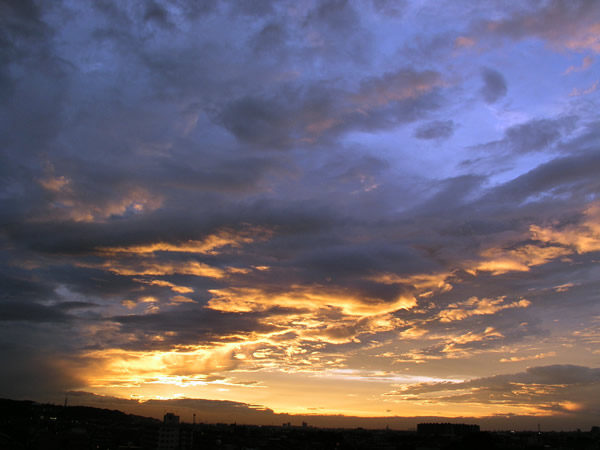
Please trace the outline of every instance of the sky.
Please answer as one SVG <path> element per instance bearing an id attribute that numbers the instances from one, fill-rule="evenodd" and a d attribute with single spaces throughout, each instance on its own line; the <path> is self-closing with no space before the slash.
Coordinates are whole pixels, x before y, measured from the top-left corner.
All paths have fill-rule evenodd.
<path id="1" fill-rule="evenodd" d="M 372 424 L 376 418 L 409 417 L 466 418 L 492 427 L 536 423 L 555 429 L 600 426 L 600 2 L 593 0 L 507 1 L 265 0 L 61 1 L 3 0 L 0 4 L 0 397 L 62 402 L 67 392 L 73 404 L 108 405 L 160 416 L 167 408 L 201 412 L 198 420 L 283 423 L 282 418 L 305 416 L 324 426 L 349 417 Z"/>

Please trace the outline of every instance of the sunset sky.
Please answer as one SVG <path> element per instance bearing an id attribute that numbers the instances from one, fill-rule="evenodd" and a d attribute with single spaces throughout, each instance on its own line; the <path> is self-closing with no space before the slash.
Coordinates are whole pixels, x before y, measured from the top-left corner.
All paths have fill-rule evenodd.
<path id="1" fill-rule="evenodd" d="M 236 410 L 236 421 L 280 423 L 285 414 L 322 416 L 475 418 L 547 417 L 552 427 L 600 425 L 600 2 L 595 0 L 515 1 L 397 0 L 250 1 L 134 0 L 61 1 L 5 0 L 0 3 L 0 397 L 62 402 L 68 391 L 73 403 L 114 406 L 149 414 L 157 400 L 202 412 L 204 421 L 231 419 L 222 411 Z"/>

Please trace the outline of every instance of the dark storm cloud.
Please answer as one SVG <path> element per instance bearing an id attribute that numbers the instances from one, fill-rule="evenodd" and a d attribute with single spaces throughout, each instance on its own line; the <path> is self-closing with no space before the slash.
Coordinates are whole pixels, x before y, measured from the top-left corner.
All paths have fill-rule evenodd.
<path id="1" fill-rule="evenodd" d="M 428 140 L 433 139 L 446 139 L 453 135 L 455 125 L 452 120 L 447 120 L 445 121 L 434 121 L 426 123 L 416 128 L 415 133 L 415 137 L 422 139 Z"/>
<path id="2" fill-rule="evenodd" d="M 0 303 L 0 320 L 5 321 L 21 321 L 44 322 L 60 322 L 69 320 L 69 316 L 57 308 L 35 303 L 28 303 L 21 301 L 4 301 Z"/>
<path id="3" fill-rule="evenodd" d="M 17 50 L 11 47 L 14 43 L 14 36 L 23 37 L 27 39 L 33 39 L 41 37 L 48 30 L 41 18 L 40 9 L 34 0 L 4 0 L 0 6 L 2 13 L 2 17 L 0 20 L 3 25 L 2 33 L 0 38 L 2 43 L 9 46 L 8 48 L 4 47 L 4 51 Z"/>
<path id="4" fill-rule="evenodd" d="M 64 392 L 81 384 L 81 380 L 69 371 L 63 363 L 67 356 L 57 354 L 56 349 L 43 349 L 36 345 L 23 346 L 10 343 L 3 339 L 0 343 L 0 363 L 4 369 L 0 373 L 0 396 L 6 398 L 19 398 L 23 399 L 38 398 L 44 398 L 50 393 L 54 393 L 59 398 L 64 397 Z"/>
<path id="5" fill-rule="evenodd" d="M 488 103 L 494 103 L 507 94 L 507 88 L 506 81 L 501 73 L 495 70 L 488 68 L 484 68 L 481 73 L 482 79 L 484 84 L 480 91 L 484 100 Z"/>

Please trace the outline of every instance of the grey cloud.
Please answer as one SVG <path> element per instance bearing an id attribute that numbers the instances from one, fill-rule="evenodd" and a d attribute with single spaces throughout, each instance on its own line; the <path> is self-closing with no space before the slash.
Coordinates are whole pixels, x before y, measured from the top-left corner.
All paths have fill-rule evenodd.
<path id="1" fill-rule="evenodd" d="M 378 13 L 388 15 L 401 16 L 406 8 L 407 4 L 404 0 L 373 0 L 373 4 L 374 8 Z"/>
<path id="2" fill-rule="evenodd" d="M 223 112 L 220 119 L 225 127 L 235 135 L 241 141 L 262 148 L 271 148 L 290 147 L 294 142 L 294 136 L 290 136 L 290 129 L 295 125 L 291 111 L 286 111 L 285 106 L 276 101 L 245 97 L 228 106 Z"/>
<path id="3" fill-rule="evenodd" d="M 259 17 L 267 15 L 273 12 L 274 6 L 277 3 L 272 0 L 258 0 L 250 2 L 236 2 L 231 5 L 231 9 L 233 13 Z"/>
<path id="4" fill-rule="evenodd" d="M 373 130 L 386 129 L 416 120 L 421 116 L 440 107 L 441 101 L 437 89 L 441 81 L 441 75 L 434 71 L 416 71 L 412 69 L 403 69 L 363 80 L 356 91 L 348 91 L 325 84 L 315 84 L 301 91 L 287 89 L 278 93 L 277 98 L 269 97 L 246 96 L 226 105 L 216 119 L 241 142 L 260 148 L 281 149 L 305 145 L 336 137 L 348 130 Z"/>
<path id="5" fill-rule="evenodd" d="M 21 36 L 27 38 L 36 38 L 40 37 L 48 30 L 41 18 L 41 14 L 40 7 L 32 0 L 5 0 L 2 5 L 2 17 L 0 21 L 3 25 L 3 30 L 0 36 L 0 41 L 4 44 L 12 44 L 15 42 L 10 38 L 11 34 Z"/>
<path id="6" fill-rule="evenodd" d="M 504 140 L 515 151 L 522 153 L 541 150 L 545 150 L 560 139 L 565 134 L 572 130 L 577 120 L 575 117 L 570 116 L 557 119 L 538 119 L 529 121 L 525 123 L 513 126 L 506 130 Z"/>
<path id="7" fill-rule="evenodd" d="M 153 22 L 158 24 L 164 27 L 168 27 L 172 26 L 169 17 L 167 9 L 152 0 L 145 5 L 144 20 L 149 22 Z"/>
<path id="8" fill-rule="evenodd" d="M 318 6 L 310 13 L 306 19 L 307 24 L 318 23 L 334 30 L 345 30 L 354 27 L 358 21 L 357 15 L 350 3 L 346 0 L 325 0 L 318 3 Z"/>
<path id="9" fill-rule="evenodd" d="M 153 314 L 117 316 L 109 317 L 105 319 L 108 323 L 118 323 L 122 332 L 126 333 L 132 337 L 128 342 L 119 342 L 121 348 L 137 350 L 148 350 L 156 348 L 167 349 L 182 343 L 189 345 L 208 344 L 222 340 L 222 335 L 234 341 L 241 340 L 240 336 L 249 335 L 255 332 L 271 332 L 277 330 L 277 326 L 261 323 L 261 319 L 268 316 L 269 312 L 240 314 L 234 313 L 226 313 L 204 308 L 203 305 L 182 305 L 173 310 L 161 311 Z M 165 339 L 160 343 L 150 342 L 148 337 L 159 334 Z M 164 332 L 176 331 L 175 335 L 165 335 Z"/>
<path id="10" fill-rule="evenodd" d="M 519 402 L 519 395 L 512 392 L 515 384 L 534 385 L 539 385 L 551 387 L 559 387 L 559 391 L 571 387 L 584 389 L 586 385 L 595 386 L 600 383 L 600 370 L 582 366 L 570 365 L 552 365 L 532 367 L 523 372 L 470 380 L 459 383 L 423 383 L 407 389 L 405 394 L 421 394 L 433 392 L 448 391 L 468 389 L 477 389 L 479 399 L 495 403 L 493 392 L 504 394 L 502 399 L 506 401 Z M 529 393 L 525 396 L 552 398 L 556 394 L 556 401 L 562 400 L 560 394 L 550 393 L 542 391 L 538 393 Z M 450 395 L 446 400 L 452 400 Z"/>
<path id="11" fill-rule="evenodd" d="M 539 151 L 545 151 L 552 150 L 556 147 L 566 151 L 569 146 L 564 139 L 571 138 L 571 135 L 574 131 L 578 121 L 578 117 L 574 116 L 564 116 L 555 118 L 532 119 L 526 122 L 511 126 L 506 129 L 502 139 L 477 146 L 476 148 L 494 151 L 499 151 L 508 150 L 520 154 Z M 576 139 L 581 140 L 587 133 L 583 133 Z M 581 147 L 580 143 L 577 147 Z"/>
<path id="12" fill-rule="evenodd" d="M 268 52 L 281 46 L 287 38 L 287 30 L 278 23 L 267 23 L 251 40 L 251 45 L 259 52 Z"/>
<path id="13" fill-rule="evenodd" d="M 575 136 L 569 135 L 570 139 L 566 139 L 557 146 L 562 152 L 574 154 L 588 152 L 594 153 L 598 148 L 598 143 L 600 140 L 600 121 L 594 121 L 594 120 L 584 124 L 582 132 Z M 564 130 L 564 127 L 561 127 L 558 123 L 560 129 Z"/>
<path id="14" fill-rule="evenodd" d="M 494 103 L 498 100 L 506 95 L 507 89 L 506 81 L 501 73 L 489 68 L 482 69 L 482 79 L 484 84 L 480 91 L 484 100 L 488 103 Z"/>
<path id="15" fill-rule="evenodd" d="M 583 201 L 588 194 L 596 191 L 600 185 L 596 175 L 600 169 L 600 152 L 556 158 L 531 170 L 527 173 L 516 178 L 493 190 L 485 200 L 490 202 L 495 196 L 495 201 L 512 202 L 525 200 L 529 197 L 545 193 L 559 196 L 566 193 L 573 200 Z"/>
<path id="16" fill-rule="evenodd" d="M 46 398 L 50 392 L 60 398 L 64 398 L 64 392 L 80 385 L 83 381 L 73 374 L 66 370 L 55 350 L 40 348 L 39 344 L 29 346 L 10 344 L 0 341 L 0 363 L 4 369 L 0 373 L 0 396 L 4 398 Z"/>
<path id="17" fill-rule="evenodd" d="M 426 123 L 416 128 L 415 133 L 415 137 L 428 140 L 435 139 L 446 139 L 452 136 L 455 126 L 454 122 L 452 120 L 440 121 L 434 121 Z"/>
<path id="18" fill-rule="evenodd" d="M 65 314 L 61 309 L 36 303 L 32 303 L 20 301 L 2 301 L 0 304 L 0 320 L 5 321 L 19 321 L 42 322 L 63 322 L 70 319 L 69 315 Z"/>

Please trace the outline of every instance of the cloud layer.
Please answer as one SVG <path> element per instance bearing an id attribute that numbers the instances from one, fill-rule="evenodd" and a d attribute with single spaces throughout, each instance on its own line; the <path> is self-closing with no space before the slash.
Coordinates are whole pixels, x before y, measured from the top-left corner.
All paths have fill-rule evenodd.
<path id="1" fill-rule="evenodd" d="M 155 2 L 134 5 L 110 0 L 89 4 L 65 0 L 51 3 L 32 1 L 6 1 L 1 8 L 0 121 L 0 278 L 0 360 L 8 369 L 2 374 L 1 395 L 9 397 L 51 396 L 69 389 L 144 400 L 183 397 L 260 405 L 279 413 L 315 413 L 378 417 L 384 415 L 488 416 L 490 407 L 500 414 L 545 414 L 557 417 L 599 417 L 596 406 L 599 345 L 598 260 L 600 249 L 600 148 L 596 67 L 600 5 L 586 0 L 508 6 L 494 1 L 475 7 L 468 2 L 412 3 L 328 0 L 305 2 Z"/>

